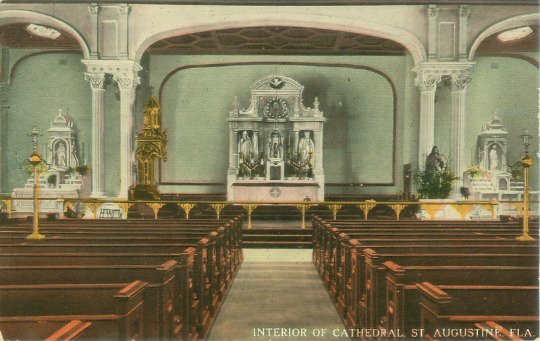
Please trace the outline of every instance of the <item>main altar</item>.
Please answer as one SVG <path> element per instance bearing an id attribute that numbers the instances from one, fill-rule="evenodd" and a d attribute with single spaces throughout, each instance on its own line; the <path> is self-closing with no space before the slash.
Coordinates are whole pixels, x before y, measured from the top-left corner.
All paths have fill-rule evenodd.
<path id="1" fill-rule="evenodd" d="M 236 100 L 233 110 L 229 113 L 229 163 L 227 179 L 227 197 L 228 201 L 269 202 L 324 201 L 323 138 L 323 125 L 327 121 L 319 107 L 318 97 L 314 98 L 313 107 L 304 107 L 302 98 L 303 86 L 289 77 L 271 75 L 258 80 L 251 88 L 250 108 L 242 110 Z"/>

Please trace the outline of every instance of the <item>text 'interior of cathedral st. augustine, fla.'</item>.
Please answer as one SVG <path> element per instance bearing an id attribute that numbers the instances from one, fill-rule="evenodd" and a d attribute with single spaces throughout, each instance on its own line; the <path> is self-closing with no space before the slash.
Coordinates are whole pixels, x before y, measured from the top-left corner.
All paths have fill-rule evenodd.
<path id="1" fill-rule="evenodd" d="M 0 0 L 0 340 L 380 340 L 533 340 L 539 338 L 539 254 L 540 138 L 539 3 L 535 0 L 134 0 Z"/>

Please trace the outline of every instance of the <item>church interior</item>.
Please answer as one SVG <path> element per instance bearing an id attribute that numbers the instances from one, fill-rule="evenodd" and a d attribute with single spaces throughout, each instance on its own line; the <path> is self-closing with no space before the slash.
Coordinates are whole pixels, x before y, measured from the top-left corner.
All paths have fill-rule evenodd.
<path id="1" fill-rule="evenodd" d="M 540 337 L 538 225 L 540 210 L 540 142 L 539 4 L 533 0 L 408 0 L 129 0 L 3 0 L 0 7 L 0 340 L 308 340 L 359 339 L 533 340 Z"/>

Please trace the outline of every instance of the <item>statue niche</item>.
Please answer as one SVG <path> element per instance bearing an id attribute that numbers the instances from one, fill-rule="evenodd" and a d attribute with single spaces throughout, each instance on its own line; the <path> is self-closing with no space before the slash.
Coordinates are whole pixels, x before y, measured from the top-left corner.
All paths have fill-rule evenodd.
<path id="1" fill-rule="evenodd" d="M 302 201 L 308 198 L 315 201 L 324 199 L 324 174 L 322 162 L 322 143 L 323 125 L 326 120 L 319 108 L 318 98 L 314 98 L 313 107 L 304 107 L 302 100 L 303 86 L 291 79 L 283 76 L 268 76 L 257 81 L 251 88 L 251 99 L 249 108 L 242 111 L 236 97 L 233 110 L 229 115 L 229 166 L 227 180 L 228 200 L 281 202 L 286 201 Z"/>

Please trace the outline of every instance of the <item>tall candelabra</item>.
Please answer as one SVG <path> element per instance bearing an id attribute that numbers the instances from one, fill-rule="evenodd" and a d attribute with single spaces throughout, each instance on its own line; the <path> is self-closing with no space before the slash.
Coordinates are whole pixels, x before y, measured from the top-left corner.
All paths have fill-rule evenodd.
<path id="1" fill-rule="evenodd" d="M 523 144 L 525 148 L 525 155 L 521 158 L 521 162 L 524 169 L 524 184 L 523 207 L 523 234 L 515 239 L 522 241 L 534 241 L 535 239 L 529 235 L 529 212 L 530 200 L 529 196 L 530 192 L 530 180 L 529 169 L 534 163 L 533 158 L 529 155 L 528 148 L 530 143 L 531 135 L 529 135 L 528 130 L 524 130 L 524 132 L 522 136 Z"/>
<path id="2" fill-rule="evenodd" d="M 38 151 L 38 143 L 37 138 L 42 135 L 39 134 L 36 127 L 34 127 L 31 133 L 26 134 L 32 137 L 33 151 L 28 160 L 29 164 L 32 166 L 34 179 L 33 192 L 33 233 L 27 236 L 27 239 L 39 240 L 45 238 L 45 235 L 39 233 L 39 186 L 40 188 L 39 169 L 38 171 L 39 166 L 43 164 L 44 160 Z"/>

